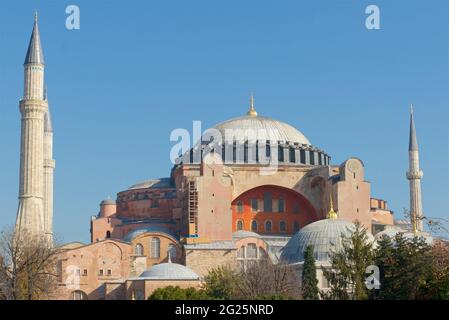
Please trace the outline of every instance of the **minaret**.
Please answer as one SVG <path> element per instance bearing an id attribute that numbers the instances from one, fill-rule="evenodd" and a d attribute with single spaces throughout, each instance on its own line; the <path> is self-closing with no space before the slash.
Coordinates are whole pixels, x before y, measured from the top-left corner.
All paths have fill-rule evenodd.
<path id="1" fill-rule="evenodd" d="M 418 144 L 416 134 L 413 111 L 413 107 L 411 105 L 410 110 L 410 124 L 409 147 L 409 170 L 407 173 L 407 179 L 409 180 L 410 190 L 410 217 L 413 230 L 415 233 L 423 231 L 423 217 L 422 208 L 421 185 L 421 178 L 423 177 L 423 173 L 420 169 L 419 162 L 419 155 Z"/>
<path id="2" fill-rule="evenodd" d="M 52 229 L 53 221 L 53 179 L 54 175 L 55 161 L 53 158 L 53 132 L 50 111 L 49 107 L 44 117 L 44 196 L 43 200 L 44 214 L 44 232 L 52 243 L 53 237 L 53 227 Z M 45 89 L 44 96 L 44 100 L 48 103 L 47 95 Z"/>
<path id="3" fill-rule="evenodd" d="M 21 124 L 20 178 L 19 191 L 19 204 L 16 225 L 16 230 L 27 230 L 30 234 L 41 237 L 44 233 L 44 149 L 44 119 L 48 109 L 47 101 L 44 98 L 44 61 L 39 32 L 37 15 L 36 13 L 34 25 L 27 52 L 24 64 L 24 97 L 20 100 Z"/>

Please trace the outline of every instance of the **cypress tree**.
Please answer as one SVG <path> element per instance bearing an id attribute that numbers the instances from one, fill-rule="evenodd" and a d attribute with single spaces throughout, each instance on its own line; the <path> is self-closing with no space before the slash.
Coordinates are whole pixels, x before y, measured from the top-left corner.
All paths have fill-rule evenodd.
<path id="1" fill-rule="evenodd" d="M 319 295 L 318 282 L 316 272 L 316 268 L 315 261 L 313 253 L 313 246 L 309 245 L 304 253 L 304 263 L 302 273 L 302 288 L 303 298 L 306 300 L 315 300 L 319 299 Z"/>

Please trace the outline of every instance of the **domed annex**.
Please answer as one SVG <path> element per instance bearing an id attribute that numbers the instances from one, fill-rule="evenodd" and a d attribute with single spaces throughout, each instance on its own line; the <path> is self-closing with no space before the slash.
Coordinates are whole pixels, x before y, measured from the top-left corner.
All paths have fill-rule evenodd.
<path id="1" fill-rule="evenodd" d="M 304 253 L 309 245 L 313 245 L 315 261 L 328 261 L 332 251 L 337 251 L 341 249 L 341 235 L 350 236 L 351 232 L 354 228 L 354 224 L 348 221 L 332 219 L 323 219 L 310 224 L 299 231 L 293 236 L 284 248 L 281 255 L 281 260 L 288 263 L 296 263 L 304 261 Z"/>
<path id="2" fill-rule="evenodd" d="M 425 241 L 427 244 L 431 245 L 433 242 L 433 237 L 429 234 L 425 232 L 413 232 L 409 230 L 404 229 L 395 227 L 389 227 L 375 235 L 375 239 L 378 241 L 384 237 L 388 237 L 392 240 L 394 241 L 394 239 L 398 234 L 402 234 L 402 236 L 406 239 L 411 240 L 415 238 L 421 239 Z"/>
<path id="3" fill-rule="evenodd" d="M 143 279 L 160 280 L 199 280 L 199 276 L 193 271 L 187 267 L 179 264 L 168 262 L 169 263 L 164 263 L 156 265 L 150 268 L 141 274 L 139 278 Z"/>

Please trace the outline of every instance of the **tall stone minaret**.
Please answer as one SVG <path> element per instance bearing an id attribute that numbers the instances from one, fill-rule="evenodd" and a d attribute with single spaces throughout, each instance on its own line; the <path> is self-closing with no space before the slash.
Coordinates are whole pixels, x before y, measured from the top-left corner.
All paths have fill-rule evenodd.
<path id="1" fill-rule="evenodd" d="M 421 184 L 421 178 L 423 177 L 423 173 L 420 169 L 419 160 L 419 152 L 413 113 L 413 108 L 411 105 L 410 110 L 410 124 L 409 147 L 409 170 L 407 173 L 407 179 L 409 180 L 410 190 L 410 215 L 412 227 L 414 232 L 419 232 L 423 231 L 423 216 L 422 207 Z"/>
<path id="2" fill-rule="evenodd" d="M 48 106 L 47 102 L 44 98 L 44 61 L 39 32 L 37 15 L 36 13 L 34 25 L 27 52 L 24 64 L 24 97 L 20 100 L 21 124 L 20 178 L 19 191 L 19 204 L 16 225 L 16 230 L 26 230 L 33 235 L 42 236 L 45 234 L 44 202 L 44 120 L 48 110 Z"/>
<path id="3" fill-rule="evenodd" d="M 44 119 L 44 187 L 44 196 L 43 200 L 44 212 L 44 231 L 48 238 L 52 242 L 53 240 L 53 179 L 54 175 L 55 161 L 53 158 L 53 131 L 49 107 Z M 45 90 L 44 96 L 44 100 L 48 103 L 46 91 Z"/>

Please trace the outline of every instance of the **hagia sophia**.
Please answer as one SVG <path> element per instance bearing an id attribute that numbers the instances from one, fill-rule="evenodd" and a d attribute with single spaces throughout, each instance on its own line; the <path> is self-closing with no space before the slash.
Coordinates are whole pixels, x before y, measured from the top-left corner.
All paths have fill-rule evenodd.
<path id="1" fill-rule="evenodd" d="M 202 279 L 210 269 L 225 265 L 235 268 L 245 268 L 263 259 L 275 264 L 286 263 L 301 266 L 305 246 L 313 244 L 316 261 L 324 266 L 329 257 L 330 247 L 338 245 L 340 235 L 357 220 L 368 230 L 373 240 L 378 234 L 398 232 L 402 227 L 412 232 L 423 232 L 420 180 L 422 176 L 419 166 L 419 154 L 413 115 L 410 119 L 409 167 L 411 222 L 399 225 L 385 200 L 371 194 L 371 184 L 365 178 L 365 166 L 362 160 L 352 157 L 339 164 L 332 163 L 331 156 L 310 141 L 303 133 L 285 122 L 257 114 L 252 96 L 248 108 L 242 107 L 243 114 L 212 127 L 221 139 L 205 139 L 180 155 L 173 167 L 164 177 L 135 183 L 125 190 L 118 191 L 116 198 L 101 201 L 98 213 L 90 219 L 91 243 L 85 244 L 76 242 L 64 245 L 58 261 L 58 288 L 55 299 L 145 299 L 157 288 L 173 285 L 184 287 L 200 287 Z M 52 159 L 52 129 L 48 103 L 44 87 L 44 57 L 36 18 L 25 61 L 25 92 L 20 104 L 22 116 L 22 137 L 20 175 L 20 201 L 16 227 L 29 229 L 38 234 L 52 235 L 53 171 L 56 162 Z M 256 139 L 235 132 L 257 131 Z M 326 288 L 326 281 L 319 272 L 319 288 Z M 275 170 L 265 172 L 268 163 L 276 163 Z"/>

